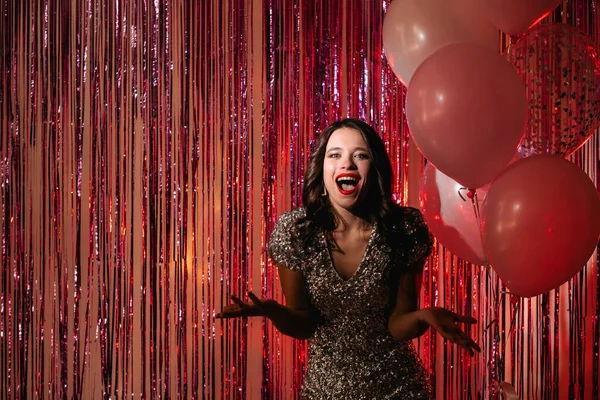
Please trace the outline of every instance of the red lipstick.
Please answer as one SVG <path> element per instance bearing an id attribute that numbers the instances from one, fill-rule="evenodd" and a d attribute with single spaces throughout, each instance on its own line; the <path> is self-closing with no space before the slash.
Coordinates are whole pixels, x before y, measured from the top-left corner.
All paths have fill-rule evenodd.
<path id="1" fill-rule="evenodd" d="M 350 195 L 354 193 L 358 190 L 358 184 L 361 178 L 357 174 L 351 173 L 342 173 L 337 176 L 335 180 L 336 184 L 337 184 L 338 190 L 342 195 Z M 348 186 L 352 186 L 352 189 L 343 189 L 341 185 Z"/>

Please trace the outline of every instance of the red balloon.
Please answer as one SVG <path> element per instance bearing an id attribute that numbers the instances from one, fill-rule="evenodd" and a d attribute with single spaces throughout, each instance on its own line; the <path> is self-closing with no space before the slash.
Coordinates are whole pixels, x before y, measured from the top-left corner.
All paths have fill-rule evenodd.
<path id="1" fill-rule="evenodd" d="M 480 223 L 477 218 L 471 197 L 474 193 L 469 191 L 461 185 L 433 167 L 429 162 L 424 169 L 420 194 L 422 211 L 431 232 L 444 247 L 457 256 L 473 264 L 482 265 L 486 264 L 481 238 Z M 489 185 L 476 190 L 477 198 L 479 202 L 483 201 Z"/>
<path id="2" fill-rule="evenodd" d="M 429 56 L 438 49 L 452 43 L 466 42 L 477 43 L 488 47 L 499 53 L 499 31 L 490 21 L 486 20 L 478 10 L 470 4 L 471 0 L 394 0 L 387 9 L 384 19 L 382 37 L 385 54 L 390 66 L 400 81 L 407 86 L 417 67 Z"/>
<path id="3" fill-rule="evenodd" d="M 492 183 L 482 206 L 483 246 L 489 262 L 513 295 L 525 297 L 535 296 L 560 286 L 581 270 L 596 248 L 600 231 L 600 199 L 593 183 L 579 167 L 559 156 L 547 155 L 535 155 L 513 163 Z"/>
<path id="4" fill-rule="evenodd" d="M 546 24 L 535 27 L 510 47 L 506 55 L 518 72 L 526 86 L 529 116 L 524 136 L 518 150 L 520 156 L 525 157 L 535 154 L 556 154 L 567 156 L 577 150 L 593 133 L 600 125 L 600 73 L 598 69 L 598 51 L 594 41 L 580 30 L 565 24 Z"/>
<path id="5" fill-rule="evenodd" d="M 407 121 L 412 135 L 420 151 L 436 168 L 466 187 L 476 189 L 490 182 L 511 160 L 521 139 L 525 124 L 527 107 L 524 86 L 512 65 L 502 57 L 486 47 L 474 44 L 462 43 L 447 46 L 437 51 L 422 63 L 415 73 L 408 87 L 406 106 Z"/>
<path id="6" fill-rule="evenodd" d="M 531 27 L 545 17 L 560 4 L 564 0 L 471 0 L 473 7 L 479 10 L 493 23 L 503 32 L 513 35 L 517 35 L 525 32 Z"/>

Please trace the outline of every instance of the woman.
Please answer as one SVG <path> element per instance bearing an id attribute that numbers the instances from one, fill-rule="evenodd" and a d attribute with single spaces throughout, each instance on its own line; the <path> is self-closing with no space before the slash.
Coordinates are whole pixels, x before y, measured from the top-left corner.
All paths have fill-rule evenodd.
<path id="1" fill-rule="evenodd" d="M 397 206 L 392 199 L 392 168 L 382 140 L 368 124 L 355 119 L 346 119 L 330 125 L 320 137 L 306 172 L 302 207 L 284 214 L 278 219 L 268 245 L 269 254 L 277 268 L 286 303 L 285 307 L 271 299 L 259 299 L 249 292 L 250 304 L 236 298 L 216 317 L 264 316 L 270 319 L 278 330 L 297 339 L 309 339 L 309 360 L 301 395 L 308 399 L 352 399 L 431 398 L 431 391 L 426 372 L 410 340 L 421 335 L 431 326 L 447 339 L 458 344 L 471 354 L 480 347 L 456 326 L 457 322 L 476 323 L 474 318 L 457 315 L 443 308 L 418 309 L 418 294 L 423 266 L 431 250 L 430 235 L 418 209 Z"/>

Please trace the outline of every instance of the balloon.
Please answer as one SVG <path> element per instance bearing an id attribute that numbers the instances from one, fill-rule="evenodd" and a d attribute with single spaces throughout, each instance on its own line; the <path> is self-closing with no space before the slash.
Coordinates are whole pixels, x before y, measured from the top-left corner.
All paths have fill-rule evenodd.
<path id="1" fill-rule="evenodd" d="M 563 1 L 561 0 L 472 0 L 472 6 L 478 9 L 493 23 L 502 31 L 511 35 L 517 35 L 527 31 L 531 27 L 545 17 Z"/>
<path id="2" fill-rule="evenodd" d="M 565 24 L 538 25 L 509 48 L 506 56 L 516 68 L 527 88 L 526 90 L 529 107 L 529 116 L 523 140 L 518 150 L 521 157 L 525 157 L 535 154 L 556 154 L 567 156 L 579 148 L 593 133 L 600 125 L 600 73 L 597 66 L 598 60 L 597 55 L 598 51 L 593 41 L 580 30 Z"/>
<path id="3" fill-rule="evenodd" d="M 479 45 L 463 43 L 447 46 L 437 51 L 421 64 L 410 83 L 407 93 L 406 112 L 409 127 L 416 144 L 424 156 L 438 169 L 464 186 L 474 190 L 488 183 L 510 162 L 521 139 L 525 124 L 527 107 L 524 86 L 514 68 L 503 58 L 489 49 Z"/>
<path id="4" fill-rule="evenodd" d="M 580 271 L 595 250 L 600 232 L 600 199 L 593 183 L 579 167 L 559 156 L 547 155 L 536 155 L 513 162 L 491 185 L 482 206 L 483 246 L 489 262 L 513 295 L 525 297 L 535 296 L 560 286 Z"/>
<path id="5" fill-rule="evenodd" d="M 479 43 L 499 52 L 499 31 L 489 22 L 482 18 L 479 12 L 468 4 L 468 0 L 394 0 L 388 8 L 384 18 L 382 35 L 383 39 L 384 52 L 391 67 L 400 81 L 407 86 L 416 68 L 430 55 L 439 48 L 452 43 L 467 42 Z"/>
<path id="6" fill-rule="evenodd" d="M 481 238 L 480 223 L 476 217 L 472 200 L 467 197 L 467 189 L 438 170 L 429 162 L 424 169 L 420 193 L 421 201 L 421 208 L 429 229 L 439 242 L 455 255 L 473 264 L 482 265 L 486 264 Z M 477 190 L 477 197 L 481 203 L 487 192 L 488 185 Z"/>

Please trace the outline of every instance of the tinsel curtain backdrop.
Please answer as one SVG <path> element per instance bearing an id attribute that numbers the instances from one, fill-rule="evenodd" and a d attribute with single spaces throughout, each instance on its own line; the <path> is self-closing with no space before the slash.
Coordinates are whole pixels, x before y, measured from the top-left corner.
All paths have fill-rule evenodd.
<path id="1" fill-rule="evenodd" d="M 232 294 L 244 297 L 247 291 L 282 300 L 276 272 L 263 250 L 278 214 L 300 204 L 303 171 L 317 134 L 332 121 L 347 116 L 363 118 L 381 132 L 394 164 L 396 201 L 418 206 L 419 176 L 424 161 L 410 141 L 404 114 L 405 88 L 395 79 L 382 51 L 382 21 L 390 1 L 234 0 L 212 1 L 136 0 L 1 0 L 0 5 L 0 241 L 0 398 L 121 398 L 296 399 L 306 362 L 306 344 L 279 335 L 267 321 L 255 319 L 224 322 L 213 318 Z M 490 398 L 500 380 L 514 385 L 522 399 L 599 398 L 598 252 L 575 278 L 555 291 L 530 299 L 510 298 L 492 270 L 462 262 L 437 244 L 424 273 L 421 306 L 439 305 L 479 318 L 471 332 L 484 351 L 472 358 L 429 331 L 415 343 L 431 375 L 438 399 Z M 564 22 L 580 28 L 600 46 L 598 0 L 567 0 L 543 22 Z M 600 146 L 597 132 L 572 158 L 597 183 Z M 499 51 L 509 43 L 509 38 L 499 38 Z"/>

